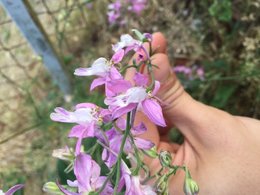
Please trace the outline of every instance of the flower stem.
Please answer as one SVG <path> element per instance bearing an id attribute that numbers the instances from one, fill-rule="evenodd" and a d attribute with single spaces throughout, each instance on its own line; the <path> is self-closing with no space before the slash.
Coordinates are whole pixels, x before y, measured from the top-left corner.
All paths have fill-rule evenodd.
<path id="1" fill-rule="evenodd" d="M 132 135 L 130 135 L 131 143 L 134 148 L 135 156 L 137 161 L 137 165 L 134 171 L 133 170 L 133 175 L 138 175 L 140 169 L 142 164 L 141 158 L 140 158 L 138 149 L 135 144 L 134 141 L 134 139 Z"/>
<path id="2" fill-rule="evenodd" d="M 116 167 L 117 172 L 116 173 L 116 180 L 115 184 L 114 193 L 112 194 L 116 195 L 117 193 L 118 186 L 120 177 L 120 172 L 121 160 L 122 156 L 125 143 L 128 136 L 130 132 L 131 126 L 131 112 L 130 112 L 128 113 L 127 114 L 127 124 L 123 139 L 122 138 L 122 142 L 121 144 L 119 153 L 116 166 L 117 168 Z"/>
<path id="3" fill-rule="evenodd" d="M 154 73 L 152 70 L 152 66 L 154 66 L 150 63 L 147 64 L 148 68 L 148 74 L 150 75 L 151 79 L 151 83 L 147 89 L 147 91 L 149 91 L 153 90 L 155 84 L 155 80 Z"/>
<path id="4" fill-rule="evenodd" d="M 123 72 L 129 68 L 136 68 L 137 69 L 138 68 L 137 65 L 130 65 L 123 67 L 120 71 L 120 73 L 125 73 Z"/>

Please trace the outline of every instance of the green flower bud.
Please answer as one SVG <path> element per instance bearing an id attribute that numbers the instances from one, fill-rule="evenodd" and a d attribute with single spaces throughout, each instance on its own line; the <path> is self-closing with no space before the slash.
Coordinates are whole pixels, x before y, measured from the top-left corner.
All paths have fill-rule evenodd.
<path id="1" fill-rule="evenodd" d="M 198 185 L 194 180 L 190 178 L 186 178 L 185 180 L 184 187 L 184 191 L 186 195 L 194 195 L 198 194 L 199 190 L 199 186 Z"/>
<path id="2" fill-rule="evenodd" d="M 156 146 L 153 147 L 149 150 L 144 150 L 144 153 L 150 157 L 153 158 L 157 158 L 158 156 Z"/>
<path id="3" fill-rule="evenodd" d="M 63 195 L 63 194 L 55 182 L 49 182 L 45 183 L 43 187 L 43 191 L 49 193 L 47 194 L 58 195 Z"/>
<path id="4" fill-rule="evenodd" d="M 186 166 L 184 167 L 185 173 L 185 178 L 184 187 L 184 191 L 186 195 L 197 195 L 199 191 L 199 187 L 197 183 L 193 180 L 189 171 Z"/>
<path id="5" fill-rule="evenodd" d="M 168 167 L 172 165 L 172 158 L 171 154 L 167 151 L 161 151 L 159 155 L 159 159 L 162 166 L 164 167 Z"/>
<path id="6" fill-rule="evenodd" d="M 158 194 L 163 195 L 168 195 L 168 176 L 166 175 L 161 176 L 159 179 L 158 179 L 156 187 L 156 192 L 157 190 Z"/>
<path id="7" fill-rule="evenodd" d="M 132 29 L 132 30 L 141 42 L 142 41 L 146 38 L 145 37 L 141 32 L 136 29 Z"/>

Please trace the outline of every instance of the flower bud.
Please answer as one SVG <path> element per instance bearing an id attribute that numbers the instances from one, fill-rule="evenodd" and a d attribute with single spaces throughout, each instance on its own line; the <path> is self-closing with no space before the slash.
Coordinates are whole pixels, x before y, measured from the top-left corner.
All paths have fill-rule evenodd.
<path id="1" fill-rule="evenodd" d="M 64 148 L 53 150 L 52 156 L 59 159 L 67 161 L 72 161 L 74 159 L 74 155 L 72 151 L 70 151 L 70 150 L 67 146 Z"/>
<path id="2" fill-rule="evenodd" d="M 145 33 L 143 34 L 145 39 L 144 38 L 143 42 L 152 42 L 152 34 L 148 33 Z"/>
<path id="3" fill-rule="evenodd" d="M 199 186 L 198 185 L 194 180 L 190 178 L 186 178 L 184 184 L 184 191 L 186 195 L 194 195 L 198 194 L 199 190 Z"/>
<path id="4" fill-rule="evenodd" d="M 168 195 L 168 176 L 166 175 L 161 176 L 159 179 L 158 179 L 156 187 L 156 192 L 157 190 L 158 194 L 163 195 Z"/>
<path id="5" fill-rule="evenodd" d="M 162 166 L 164 167 L 168 167 L 172 165 L 172 158 L 171 154 L 167 151 L 161 151 L 159 155 L 159 159 Z"/>
<path id="6" fill-rule="evenodd" d="M 154 158 L 158 157 L 156 146 L 152 147 L 151 149 L 147 150 L 144 151 L 145 154 L 152 158 Z"/>
<path id="7" fill-rule="evenodd" d="M 43 187 L 43 191 L 53 195 L 61 195 L 63 194 L 55 182 L 49 182 L 45 183 Z"/>
<path id="8" fill-rule="evenodd" d="M 185 173 L 185 178 L 184 187 L 184 191 L 186 195 L 197 195 L 199 191 L 199 187 L 197 183 L 193 180 L 189 171 L 186 166 L 184 167 Z"/>

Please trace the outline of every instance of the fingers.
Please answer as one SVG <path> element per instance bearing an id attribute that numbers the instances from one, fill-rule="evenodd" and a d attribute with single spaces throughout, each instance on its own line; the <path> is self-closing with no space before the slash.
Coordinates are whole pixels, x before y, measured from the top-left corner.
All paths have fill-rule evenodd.
<path id="1" fill-rule="evenodd" d="M 166 53 L 167 47 L 167 41 L 162 33 L 158 32 L 157 32 L 153 34 L 153 38 L 152 45 L 153 51 L 156 53 Z"/>
<path id="2" fill-rule="evenodd" d="M 187 94 L 173 72 L 167 55 L 165 54 L 166 50 L 166 41 L 162 34 L 157 33 L 153 35 L 152 47 L 157 48 L 155 54 L 151 57 L 152 63 L 158 66 L 160 68 L 153 68 L 155 79 L 161 82 L 161 87 L 157 95 L 162 100 L 164 116 L 166 119 L 168 127 L 169 126 L 175 125 L 185 137 L 193 148 L 197 150 L 197 152 L 202 152 L 206 150 L 215 150 L 217 145 L 222 144 L 221 140 L 227 140 L 229 136 L 232 137 L 233 130 L 238 128 L 236 121 L 232 116 L 222 111 L 205 105 L 196 101 Z M 151 141 L 159 141 L 158 134 L 156 127 L 153 127 L 146 136 L 152 136 L 149 138 L 153 139 L 156 131 L 156 140 Z M 135 68 L 127 70 L 126 79 L 131 81 L 135 73 Z M 149 122 L 148 118 L 143 121 Z M 147 72 L 144 68 L 144 73 Z M 136 56 L 132 57 L 136 59 Z"/>
<path id="3" fill-rule="evenodd" d="M 158 130 L 155 124 L 150 121 L 142 112 L 137 112 L 136 115 L 135 119 L 135 123 L 136 125 L 142 122 L 144 123 L 147 129 L 147 131 L 143 134 L 137 137 L 147 140 L 149 140 L 154 143 L 156 147 L 158 152 L 163 151 L 167 151 L 171 153 L 174 158 L 174 155 L 177 150 L 178 150 L 179 146 L 176 144 L 169 144 L 171 143 L 161 141 Z M 160 168 L 160 163 L 158 159 L 154 159 L 144 155 L 144 159 L 143 160 L 144 162 L 148 167 L 151 171 L 152 174 L 156 173 Z"/>
<path id="4" fill-rule="evenodd" d="M 155 79 L 161 82 L 161 87 L 159 91 L 156 95 L 161 99 L 164 116 L 167 122 L 168 127 L 176 126 L 185 137 L 193 148 L 198 153 L 202 153 L 206 151 L 212 152 L 213 151 L 219 151 L 220 145 L 225 149 L 227 143 L 226 140 L 239 134 L 243 131 L 237 120 L 231 115 L 225 112 L 203 104 L 195 100 L 186 92 L 173 72 L 167 55 L 163 53 L 158 53 L 152 56 L 152 63 L 158 65 L 158 69 L 154 68 Z M 165 129 L 167 134 L 167 128 Z M 230 141 L 229 144 L 233 144 Z"/>

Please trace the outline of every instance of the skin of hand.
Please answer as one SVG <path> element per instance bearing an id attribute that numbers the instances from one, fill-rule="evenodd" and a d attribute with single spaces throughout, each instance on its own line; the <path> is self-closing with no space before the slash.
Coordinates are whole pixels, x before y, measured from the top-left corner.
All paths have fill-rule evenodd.
<path id="1" fill-rule="evenodd" d="M 135 123 L 144 122 L 148 130 L 142 137 L 155 143 L 158 151 L 164 150 L 171 152 L 174 165 L 186 165 L 190 171 L 193 179 L 198 183 L 200 190 L 199 194 L 222 195 L 231 195 L 260 194 L 260 121 L 253 119 L 244 117 L 234 116 L 224 111 L 203 104 L 193 99 L 184 89 L 173 72 L 166 53 L 167 43 L 165 37 L 160 33 L 153 33 L 152 47 L 155 52 L 152 57 L 152 63 L 158 65 L 158 69 L 154 68 L 155 79 L 161 82 L 161 87 L 157 95 L 163 102 L 162 108 L 167 124 L 167 128 L 160 128 L 156 126 L 142 113 L 138 111 Z M 174 195 L 184 194 L 183 190 L 184 178 L 185 174 L 182 170 L 178 170 L 176 175 L 171 177 L 169 184 L 169 194 Z M 177 127 L 184 136 L 184 142 L 181 146 L 167 140 L 167 134 L 169 130 L 173 126 Z M 160 168 L 159 161 L 147 157 L 144 160 L 148 167 L 155 172 Z M 126 79 L 132 82 L 135 72 L 135 68 L 130 68 L 126 73 Z"/>

